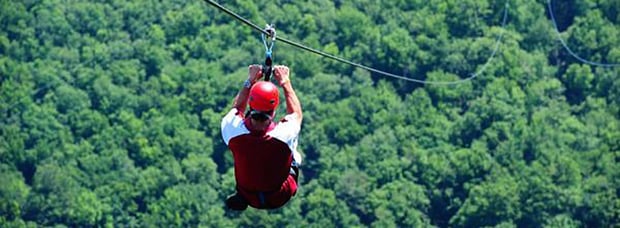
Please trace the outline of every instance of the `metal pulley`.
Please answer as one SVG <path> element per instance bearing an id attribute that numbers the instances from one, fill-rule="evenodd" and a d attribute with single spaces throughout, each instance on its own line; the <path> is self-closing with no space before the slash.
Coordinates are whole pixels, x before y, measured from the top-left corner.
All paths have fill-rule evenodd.
<path id="1" fill-rule="evenodd" d="M 276 32 L 275 28 L 271 25 L 267 24 L 265 29 L 261 36 L 265 49 L 266 56 L 265 61 L 262 67 L 262 74 L 263 76 L 265 81 L 269 81 L 272 71 L 273 62 L 272 49 L 275 43 L 276 39 Z"/>

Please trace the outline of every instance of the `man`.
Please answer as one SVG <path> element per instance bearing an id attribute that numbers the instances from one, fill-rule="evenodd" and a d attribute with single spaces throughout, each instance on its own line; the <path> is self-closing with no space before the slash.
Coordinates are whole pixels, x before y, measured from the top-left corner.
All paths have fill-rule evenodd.
<path id="1" fill-rule="evenodd" d="M 230 196 L 226 200 L 227 207 L 233 210 L 245 210 L 249 206 L 260 209 L 276 209 L 287 203 L 297 190 L 298 165 L 301 161 L 301 157 L 296 150 L 298 137 L 302 121 L 302 111 L 300 103 L 293 89 L 289 76 L 289 69 L 285 66 L 274 66 L 273 71 L 274 77 L 283 89 L 286 105 L 286 116 L 278 122 L 274 122 L 275 113 L 279 103 L 279 90 L 273 83 L 266 81 L 260 81 L 262 74 L 260 65 L 250 65 L 248 78 L 244 85 L 235 98 L 233 109 L 222 119 L 221 130 L 223 139 L 233 154 L 236 185 L 236 193 Z M 249 101 L 250 110 L 245 111 Z"/>

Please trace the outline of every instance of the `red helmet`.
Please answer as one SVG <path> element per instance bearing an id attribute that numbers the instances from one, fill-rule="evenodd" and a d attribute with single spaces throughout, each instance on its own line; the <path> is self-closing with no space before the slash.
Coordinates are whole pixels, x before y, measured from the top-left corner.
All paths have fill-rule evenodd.
<path id="1" fill-rule="evenodd" d="M 251 87 L 249 97 L 249 104 L 251 109 L 266 112 L 275 110 L 279 103 L 279 92 L 277 88 L 273 83 L 266 81 L 258 81 Z"/>

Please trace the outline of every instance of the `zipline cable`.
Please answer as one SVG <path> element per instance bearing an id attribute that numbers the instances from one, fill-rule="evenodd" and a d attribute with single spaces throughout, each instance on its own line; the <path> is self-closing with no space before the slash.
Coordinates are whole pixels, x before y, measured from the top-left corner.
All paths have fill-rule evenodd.
<path id="1" fill-rule="evenodd" d="M 52 82 L 47 83 L 41 87 L 37 89 L 29 96 L 32 96 L 33 96 L 38 93 L 39 93 L 44 90 L 49 89 L 51 89 L 53 85 L 54 86 L 66 85 L 68 83 L 64 82 L 61 78 L 60 82 L 54 83 L 50 83 Z M 6 110 L 2 110 L 2 113 L 9 111 L 15 106 L 22 102 L 22 100 L 28 97 L 30 97 L 28 96 L 22 96 L 24 97 L 17 98 L 13 103 L 9 104 L 6 108 Z"/>
<path id="2" fill-rule="evenodd" d="M 509 3 L 506 3 L 504 10 L 503 18 L 501 26 L 502 30 L 495 43 L 494 49 L 490 56 L 480 70 L 470 75 L 469 77 L 453 81 L 427 81 L 410 78 L 382 71 L 335 56 L 310 48 L 306 46 L 283 38 L 277 37 L 276 39 L 282 42 L 315 54 L 325 57 L 363 69 L 382 75 L 416 83 L 439 85 L 450 85 L 463 83 L 473 79 L 484 72 L 499 49 L 500 44 L 503 37 L 507 20 Z M 240 21 L 267 36 L 271 35 L 270 32 L 254 24 L 248 20 L 242 17 L 212 0 L 203 0 L 206 2 Z M 49 83 L 35 90 L 34 94 L 51 87 L 55 84 L 53 83 Z M 7 111 L 11 109 L 20 102 L 25 96 L 7 106 Z"/>
<path id="3" fill-rule="evenodd" d="M 554 15 L 552 7 L 551 0 L 547 0 L 548 10 L 556 32 L 559 40 L 560 41 L 562 45 L 569 54 L 581 62 L 584 63 L 591 65 L 602 67 L 619 67 L 620 65 L 620 64 L 614 64 L 595 62 L 585 59 L 581 57 L 574 52 L 572 50 L 566 43 L 562 38 Z"/>
<path id="4" fill-rule="evenodd" d="M 471 74 L 466 78 L 453 81 L 429 81 L 414 79 L 408 77 L 397 75 L 379 70 L 360 64 L 329 54 L 310 48 L 306 46 L 283 38 L 277 37 L 276 39 L 282 42 L 296 47 L 312 53 L 360 68 L 382 75 L 416 83 L 427 84 L 443 85 L 460 84 L 473 79 L 485 71 L 487 67 L 496 54 L 504 34 L 507 18 L 509 5 L 506 1 L 502 23 L 502 30 L 496 41 L 494 49 L 490 56 L 482 67 L 478 72 Z M 268 32 L 262 29 L 248 20 L 242 17 L 212 0 L 203 0 L 206 2 L 256 30 L 268 36 Z"/>

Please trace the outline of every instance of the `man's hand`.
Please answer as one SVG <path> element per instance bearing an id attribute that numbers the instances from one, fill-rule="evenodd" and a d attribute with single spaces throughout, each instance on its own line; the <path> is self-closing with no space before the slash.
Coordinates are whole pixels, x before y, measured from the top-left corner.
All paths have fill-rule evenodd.
<path id="1" fill-rule="evenodd" d="M 280 65 L 276 65 L 274 68 L 274 76 L 278 81 L 281 87 L 283 88 L 286 101 L 287 115 L 294 115 L 293 117 L 297 119 L 297 120 L 300 125 L 302 121 L 302 112 L 301 105 L 290 82 L 289 69 L 288 67 Z"/>
<path id="2" fill-rule="evenodd" d="M 260 65 L 250 65 L 249 68 L 248 80 L 249 80 L 251 84 L 253 84 L 262 78 L 262 66 Z"/>
<path id="3" fill-rule="evenodd" d="M 275 65 L 273 71 L 274 69 L 274 76 L 281 86 L 289 82 L 290 82 L 289 75 L 289 69 L 287 66 L 279 65 Z"/>

